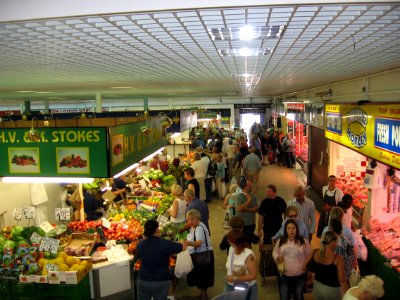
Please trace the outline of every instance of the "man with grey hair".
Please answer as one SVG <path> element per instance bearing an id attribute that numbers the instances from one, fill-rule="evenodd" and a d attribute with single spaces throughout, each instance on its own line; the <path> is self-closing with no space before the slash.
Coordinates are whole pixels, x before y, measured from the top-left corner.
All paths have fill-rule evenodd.
<path id="1" fill-rule="evenodd" d="M 209 212 L 207 203 L 194 196 L 196 195 L 195 194 L 193 190 L 188 188 L 184 191 L 183 195 L 188 204 L 185 212 L 185 216 L 186 214 L 189 210 L 194 209 L 198 210 L 201 214 L 201 222 L 206 225 L 207 229 L 209 229 L 209 225 L 208 221 L 209 217 Z M 190 226 L 186 226 L 187 225 L 186 223 L 185 228 L 189 229 Z"/>
<path id="2" fill-rule="evenodd" d="M 287 202 L 287 206 L 295 206 L 299 210 L 298 219 L 302 221 L 305 224 L 309 234 L 307 238 L 311 243 L 312 235 L 315 231 L 316 227 L 316 221 L 315 217 L 316 211 L 314 202 L 310 199 L 305 197 L 305 193 L 304 189 L 301 185 L 295 186 L 294 194 L 295 198 Z"/>

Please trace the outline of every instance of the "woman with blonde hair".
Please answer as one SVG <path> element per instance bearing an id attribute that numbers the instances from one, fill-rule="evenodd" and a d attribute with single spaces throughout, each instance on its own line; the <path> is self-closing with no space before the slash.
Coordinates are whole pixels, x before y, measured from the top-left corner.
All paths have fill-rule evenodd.
<path id="1" fill-rule="evenodd" d="M 171 194 L 174 198 L 174 200 L 171 206 L 168 210 L 168 211 L 170 215 L 170 220 L 174 227 L 175 232 L 176 230 L 177 232 L 181 225 L 185 223 L 185 214 L 187 203 L 183 196 L 183 192 L 181 186 L 174 184 L 171 188 Z"/>
<path id="2" fill-rule="evenodd" d="M 307 259 L 303 267 L 306 270 L 315 273 L 315 277 L 313 289 L 313 298 L 319 300 L 334 300 L 341 299 L 348 289 L 348 285 L 345 273 L 345 269 L 343 257 L 334 253 L 334 251 L 337 245 L 338 237 L 333 231 L 328 231 L 322 236 L 320 249 L 314 249 Z"/>
<path id="3" fill-rule="evenodd" d="M 375 275 L 368 275 L 361 279 L 360 283 L 358 285 L 351 288 L 347 291 L 342 300 L 375 300 L 384 296 L 384 289 L 383 287 L 384 283 L 382 279 Z"/>

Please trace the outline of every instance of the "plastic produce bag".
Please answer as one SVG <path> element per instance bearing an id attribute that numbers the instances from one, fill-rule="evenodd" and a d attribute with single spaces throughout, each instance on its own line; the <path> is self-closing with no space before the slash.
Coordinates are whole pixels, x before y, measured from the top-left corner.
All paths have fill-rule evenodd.
<path id="1" fill-rule="evenodd" d="M 180 252 L 177 256 L 174 274 L 177 278 L 181 278 L 185 276 L 192 271 L 193 267 L 193 262 L 188 250 L 187 250 Z"/>
<path id="2" fill-rule="evenodd" d="M 31 203 L 33 206 L 37 206 L 38 205 L 46 202 L 49 201 L 45 186 L 43 183 L 31 183 L 30 186 L 31 199 Z"/>

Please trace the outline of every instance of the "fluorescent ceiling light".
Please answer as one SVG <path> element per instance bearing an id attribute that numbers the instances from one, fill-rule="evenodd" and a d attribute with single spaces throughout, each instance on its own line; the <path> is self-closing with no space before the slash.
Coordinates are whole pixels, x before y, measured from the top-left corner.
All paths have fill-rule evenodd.
<path id="1" fill-rule="evenodd" d="M 253 27 L 250 25 L 246 25 L 240 28 L 240 40 L 243 40 L 248 41 L 253 39 L 256 38 L 256 34 Z"/>
<path id="2" fill-rule="evenodd" d="M 127 168 L 117 174 L 113 176 L 113 178 L 117 178 L 127 173 L 135 168 L 139 166 L 139 165 L 140 164 L 136 163 Z M 163 151 L 165 147 L 162 147 L 152 154 L 143 159 L 142 161 L 147 161 L 151 159 L 154 155 L 159 154 Z"/>
<path id="3" fill-rule="evenodd" d="M 246 78 L 251 77 L 260 77 L 260 74 L 253 74 L 245 73 L 243 74 L 231 74 L 232 77 L 240 77 L 238 78 L 242 77 Z"/>
<path id="4" fill-rule="evenodd" d="M 36 92 L 34 93 L 43 94 L 47 94 L 52 93 L 54 92 L 46 91 L 39 91 L 41 92 Z"/>
<path id="5" fill-rule="evenodd" d="M 245 47 L 237 49 L 226 49 L 218 50 L 219 54 L 223 57 L 232 56 L 232 57 L 241 56 L 246 57 L 251 56 L 255 56 L 268 55 L 272 53 L 273 49 L 267 48 L 269 49 L 257 49 Z"/>
<path id="6" fill-rule="evenodd" d="M 34 93 L 37 91 L 26 90 L 23 90 L 19 91 L 16 92 L 20 93 Z"/>
<path id="7" fill-rule="evenodd" d="M 254 39 L 273 39 L 282 37 L 285 26 L 259 26 L 255 27 L 250 24 L 240 27 L 236 27 L 228 28 L 230 27 L 216 28 L 208 28 L 208 31 L 213 41 L 246 41 Z"/>
<path id="8" fill-rule="evenodd" d="M 140 164 L 136 163 L 127 168 L 122 171 L 114 176 L 113 177 L 113 178 L 117 178 L 129 172 L 139 166 L 139 165 Z"/>
<path id="9" fill-rule="evenodd" d="M 33 182 L 48 183 L 92 183 L 94 179 L 92 178 L 80 178 L 60 177 L 3 177 L 1 182 L 8 183 L 29 183 Z"/>
<path id="10" fill-rule="evenodd" d="M 129 86 L 116 86 L 114 87 L 109 87 L 112 89 L 130 89 L 134 87 Z"/>

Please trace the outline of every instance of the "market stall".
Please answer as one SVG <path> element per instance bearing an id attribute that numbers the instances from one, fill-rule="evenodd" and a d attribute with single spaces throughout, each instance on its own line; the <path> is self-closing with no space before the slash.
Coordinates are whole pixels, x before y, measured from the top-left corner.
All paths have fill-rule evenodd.
<path id="1" fill-rule="evenodd" d="M 384 281 L 385 294 L 384 299 L 395 299 L 400 281 L 399 273 L 400 269 L 400 216 L 399 212 L 400 196 L 400 151 L 399 136 L 400 120 L 398 116 L 398 108 L 394 105 L 377 105 L 360 106 L 348 105 L 326 105 L 325 109 L 326 119 L 325 136 L 336 143 L 330 142 L 330 171 L 339 177 L 339 188 L 353 196 L 354 219 L 359 227 L 362 227 L 363 238 L 368 250 L 367 268 L 364 272 L 375 274 L 381 277 Z"/>

